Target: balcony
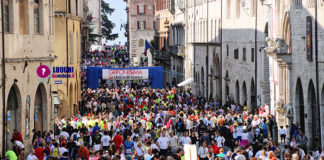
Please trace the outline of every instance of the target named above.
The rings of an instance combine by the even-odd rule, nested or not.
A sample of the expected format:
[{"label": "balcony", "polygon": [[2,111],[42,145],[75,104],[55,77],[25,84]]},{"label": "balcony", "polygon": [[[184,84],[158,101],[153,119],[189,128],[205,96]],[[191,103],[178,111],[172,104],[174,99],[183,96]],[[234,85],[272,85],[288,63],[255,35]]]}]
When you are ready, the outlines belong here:
[{"label": "balcony", "polygon": [[287,45],[285,40],[281,39],[273,40],[272,38],[268,38],[266,39],[267,43],[266,48],[264,49],[268,55],[274,55],[278,58],[277,59],[287,64],[291,64],[292,62],[292,56],[290,48],[291,47]]},{"label": "balcony", "polygon": [[153,56],[154,59],[159,60],[166,61],[170,61],[171,60],[171,56],[168,52],[164,51],[161,51],[155,50]]},{"label": "balcony", "polygon": [[180,45],[182,46],[180,46],[176,45],[174,46],[169,46],[167,50],[167,52],[171,54],[173,56],[178,56],[184,58],[185,58],[185,46]]}]

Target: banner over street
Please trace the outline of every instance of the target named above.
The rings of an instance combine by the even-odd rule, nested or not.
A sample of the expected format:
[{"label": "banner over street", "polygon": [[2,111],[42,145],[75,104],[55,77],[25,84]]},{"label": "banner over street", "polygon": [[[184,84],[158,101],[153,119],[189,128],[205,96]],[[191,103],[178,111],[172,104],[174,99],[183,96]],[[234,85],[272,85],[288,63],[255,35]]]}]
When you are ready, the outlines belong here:
[{"label": "banner over street", "polygon": [[102,72],[102,77],[103,79],[114,80],[140,80],[149,79],[149,70],[147,69],[103,69]]}]

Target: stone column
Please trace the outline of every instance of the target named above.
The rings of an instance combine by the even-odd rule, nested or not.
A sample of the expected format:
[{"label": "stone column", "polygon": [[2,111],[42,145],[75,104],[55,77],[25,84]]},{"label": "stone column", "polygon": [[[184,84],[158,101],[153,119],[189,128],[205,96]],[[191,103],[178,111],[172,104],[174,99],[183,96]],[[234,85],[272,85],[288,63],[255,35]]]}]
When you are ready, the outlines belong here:
[{"label": "stone column", "polygon": [[[294,106],[294,102],[293,104],[294,98],[292,93],[295,93],[294,89],[296,88],[293,85],[293,79],[292,64],[287,64],[288,74],[288,80],[289,86],[288,84],[289,99],[287,103],[291,106],[293,107],[293,112],[295,118],[296,117],[295,114],[296,112],[297,114],[296,109],[297,106]],[[290,123],[294,121],[295,122],[294,119],[297,119],[292,117],[287,119],[289,120],[289,124]]]}]

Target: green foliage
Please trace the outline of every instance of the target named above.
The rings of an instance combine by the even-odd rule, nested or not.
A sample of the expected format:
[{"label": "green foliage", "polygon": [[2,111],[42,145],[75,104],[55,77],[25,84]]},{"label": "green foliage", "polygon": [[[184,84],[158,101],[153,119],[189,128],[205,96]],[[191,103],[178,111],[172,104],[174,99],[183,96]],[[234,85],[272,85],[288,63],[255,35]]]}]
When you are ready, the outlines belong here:
[{"label": "green foliage", "polygon": [[110,8],[110,7],[108,3],[107,3],[103,0],[101,0],[101,12],[102,24],[101,28],[102,32],[102,37],[108,40],[114,40],[114,39],[118,38],[118,34],[112,34],[112,30],[115,26],[115,24],[111,21],[109,20],[107,15],[111,15],[114,11],[116,9]]}]

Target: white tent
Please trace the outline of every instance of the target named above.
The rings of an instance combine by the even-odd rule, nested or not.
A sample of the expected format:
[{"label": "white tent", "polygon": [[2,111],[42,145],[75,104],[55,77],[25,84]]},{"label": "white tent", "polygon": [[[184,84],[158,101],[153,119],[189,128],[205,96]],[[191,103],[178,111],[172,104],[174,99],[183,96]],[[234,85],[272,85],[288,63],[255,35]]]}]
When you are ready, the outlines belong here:
[{"label": "white tent", "polygon": [[178,84],[177,86],[181,87],[184,86],[188,85],[193,82],[194,82],[194,79],[192,78],[190,78]]}]

